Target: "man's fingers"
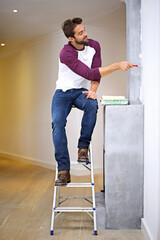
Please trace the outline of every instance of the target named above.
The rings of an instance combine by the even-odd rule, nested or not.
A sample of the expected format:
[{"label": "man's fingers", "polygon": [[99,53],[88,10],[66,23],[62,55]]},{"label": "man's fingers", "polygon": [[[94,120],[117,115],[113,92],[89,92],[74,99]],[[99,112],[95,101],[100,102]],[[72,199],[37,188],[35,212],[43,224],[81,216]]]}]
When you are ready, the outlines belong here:
[{"label": "man's fingers", "polygon": [[126,70],[130,69],[130,65],[127,61],[124,66],[124,70]]},{"label": "man's fingers", "polygon": [[96,98],[97,100],[97,94],[95,92],[91,91],[83,91],[82,93],[87,95],[87,99],[90,98],[95,100]]},{"label": "man's fingers", "polygon": [[84,91],[81,93],[88,95],[89,91]]},{"label": "man's fingers", "polygon": [[128,63],[128,69],[132,68],[133,66],[133,64],[129,62]]},{"label": "man's fingers", "polygon": [[123,61],[122,63],[121,61],[120,68],[122,71],[126,71],[133,67],[133,64],[129,62]]},{"label": "man's fingers", "polygon": [[89,95],[88,93],[87,98],[96,99],[97,97],[96,93],[94,92],[89,92]]},{"label": "man's fingers", "polygon": [[131,68],[133,67],[133,64],[129,62],[130,69]]}]

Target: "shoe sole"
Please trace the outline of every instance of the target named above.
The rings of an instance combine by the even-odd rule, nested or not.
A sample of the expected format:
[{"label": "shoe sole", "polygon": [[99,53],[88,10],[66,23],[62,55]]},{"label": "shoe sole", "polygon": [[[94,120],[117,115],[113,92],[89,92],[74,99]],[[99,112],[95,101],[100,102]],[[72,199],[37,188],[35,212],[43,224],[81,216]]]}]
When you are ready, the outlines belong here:
[{"label": "shoe sole", "polygon": [[[67,184],[60,183],[58,184],[55,183],[55,186],[66,186]],[[67,183],[70,183],[71,181],[72,180],[68,180]]]},{"label": "shoe sole", "polygon": [[83,160],[85,161],[81,160],[83,161],[79,160],[76,160],[80,163],[89,163],[89,159],[88,161]]}]

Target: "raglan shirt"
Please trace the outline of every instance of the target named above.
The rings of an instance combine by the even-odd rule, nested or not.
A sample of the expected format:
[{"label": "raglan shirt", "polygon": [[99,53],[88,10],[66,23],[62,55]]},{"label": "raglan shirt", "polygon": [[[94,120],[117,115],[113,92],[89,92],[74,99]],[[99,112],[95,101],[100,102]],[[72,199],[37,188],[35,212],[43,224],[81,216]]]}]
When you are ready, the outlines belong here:
[{"label": "raglan shirt", "polygon": [[75,89],[82,88],[87,88],[88,82],[87,80],[100,82],[100,78],[101,78],[99,70],[99,67],[101,67],[101,49],[99,44],[96,40],[89,39],[88,43],[85,46],[83,50],[76,50],[70,42],[64,46],[60,53],[59,60],[59,66],[58,79],[56,83],[56,89],[62,89],[64,92],[70,89],[77,88]]}]

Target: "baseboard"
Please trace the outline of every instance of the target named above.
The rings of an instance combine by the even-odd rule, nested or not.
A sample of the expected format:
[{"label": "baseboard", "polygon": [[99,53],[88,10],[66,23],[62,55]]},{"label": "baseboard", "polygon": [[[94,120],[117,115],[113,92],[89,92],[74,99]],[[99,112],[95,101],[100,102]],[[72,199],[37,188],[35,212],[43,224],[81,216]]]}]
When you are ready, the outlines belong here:
[{"label": "baseboard", "polygon": [[[13,160],[20,161],[35,165],[49,169],[55,170],[56,168],[56,164],[48,162],[30,158],[14,154],[5,152],[0,152],[0,157],[3,158]],[[71,168],[71,174],[77,176],[91,175],[90,174],[90,172],[82,166],[79,167],[79,165],[73,165]],[[95,168],[94,170],[94,174],[102,174],[102,169],[98,168]]]},{"label": "baseboard", "polygon": [[0,152],[0,157],[3,158],[7,159],[20,161],[35,165],[50,169],[54,170],[56,169],[56,165],[53,163],[48,162],[39,160],[37,159],[30,158],[14,154],[5,152]]},{"label": "baseboard", "polygon": [[150,231],[146,222],[144,218],[142,218],[141,221],[141,231],[142,231],[144,235],[146,240],[154,240],[151,233],[150,232]]}]

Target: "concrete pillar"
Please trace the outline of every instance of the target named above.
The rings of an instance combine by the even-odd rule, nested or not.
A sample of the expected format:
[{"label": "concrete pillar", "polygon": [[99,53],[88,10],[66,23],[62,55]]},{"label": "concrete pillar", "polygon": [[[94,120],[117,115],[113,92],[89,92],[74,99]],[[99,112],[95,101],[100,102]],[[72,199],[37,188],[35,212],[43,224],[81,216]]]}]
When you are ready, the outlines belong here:
[{"label": "concrete pillar", "polygon": [[[127,27],[126,25],[127,33],[126,32],[127,39],[127,61],[132,62],[130,63],[136,64],[141,66],[141,0],[125,0],[126,6],[126,21]],[[141,86],[141,67],[137,67],[139,68],[134,68],[130,69],[127,73],[127,98],[130,100],[130,104],[140,104],[141,102],[140,92]]]},{"label": "concrete pillar", "polygon": [[127,106],[106,106],[105,109],[105,175],[105,195],[106,217],[106,228],[113,229],[141,229],[141,219],[143,216],[143,105],[129,105]]},{"label": "concrete pillar", "polygon": [[[143,176],[144,172],[143,159],[143,147],[144,135],[143,131],[144,127],[143,120],[144,116],[143,111],[143,107],[141,104],[141,77],[142,67],[130,69],[127,73],[127,97],[130,101],[131,105],[123,106],[106,106],[105,109],[105,201],[106,217],[103,216],[103,205],[101,200],[98,206],[98,211],[99,215],[98,222],[98,226],[104,226],[108,229],[141,229],[141,219],[143,216]],[[132,63],[141,66],[141,0],[120,0],[126,3],[127,39],[127,60]]]}]

